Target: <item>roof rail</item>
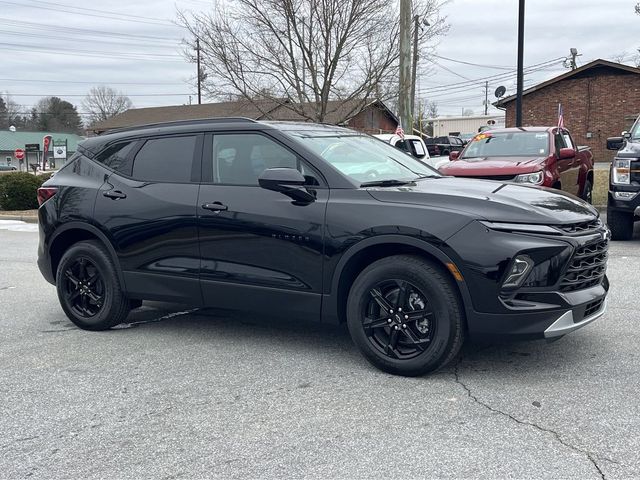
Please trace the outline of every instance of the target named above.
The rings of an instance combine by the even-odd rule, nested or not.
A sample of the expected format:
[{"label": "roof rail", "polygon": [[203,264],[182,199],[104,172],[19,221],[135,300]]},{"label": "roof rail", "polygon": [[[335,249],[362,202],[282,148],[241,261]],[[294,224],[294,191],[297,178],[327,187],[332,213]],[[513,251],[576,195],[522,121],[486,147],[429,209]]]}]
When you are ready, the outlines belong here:
[{"label": "roof rail", "polygon": [[187,125],[195,125],[215,123],[257,123],[255,120],[243,117],[216,117],[212,118],[191,119],[162,122],[125,127],[109,129],[103,132],[103,134],[107,134],[154,128]]}]

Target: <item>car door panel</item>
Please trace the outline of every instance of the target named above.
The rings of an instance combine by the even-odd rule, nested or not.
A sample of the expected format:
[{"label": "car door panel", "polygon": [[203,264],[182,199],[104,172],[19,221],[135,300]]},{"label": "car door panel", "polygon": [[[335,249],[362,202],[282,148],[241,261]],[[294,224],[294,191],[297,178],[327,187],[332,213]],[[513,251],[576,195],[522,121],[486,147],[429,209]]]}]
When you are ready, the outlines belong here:
[{"label": "car door panel", "polygon": [[[201,284],[204,303],[209,306],[257,311],[267,314],[286,304],[287,310],[295,315],[319,319],[322,287],[324,220],[329,191],[325,188],[315,188],[316,201],[309,203],[296,202],[282,193],[267,190],[255,185],[231,185],[210,183],[201,185],[198,201],[198,227],[202,259],[201,268]],[[230,167],[229,178],[238,179],[243,178],[238,168]],[[214,203],[227,208],[213,211],[203,207]],[[203,163],[208,160],[205,152]]]},{"label": "car door panel", "polygon": [[[199,271],[200,266],[196,211],[199,187],[199,182],[176,183],[133,179],[115,172],[106,179],[97,196],[94,215],[96,221],[112,242],[120,263],[128,292],[132,298],[153,299],[200,304]],[[197,153],[190,154],[199,157],[200,141],[196,147]]]}]

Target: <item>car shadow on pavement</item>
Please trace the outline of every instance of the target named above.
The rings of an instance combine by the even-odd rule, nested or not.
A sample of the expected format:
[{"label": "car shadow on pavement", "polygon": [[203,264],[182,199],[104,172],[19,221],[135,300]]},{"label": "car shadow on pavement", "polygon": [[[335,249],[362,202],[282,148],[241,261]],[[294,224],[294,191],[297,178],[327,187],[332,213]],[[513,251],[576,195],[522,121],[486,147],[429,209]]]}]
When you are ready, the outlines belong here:
[{"label": "car shadow on pavement", "polygon": [[[346,325],[333,325],[279,318],[258,317],[206,308],[197,308],[149,302],[131,313],[127,323],[115,328],[119,334],[136,335],[138,329],[147,330],[155,335],[197,336],[200,341],[214,341],[223,338],[237,343],[238,347],[263,348],[267,351],[277,350],[285,352],[322,354],[326,349],[331,349],[331,356],[337,356],[347,362],[368,366],[357,351],[350,338]],[[593,358],[601,347],[596,346],[593,336],[586,334],[575,334],[552,343],[538,340],[514,342],[492,342],[468,340],[457,357],[441,372],[453,374],[453,369],[463,369],[469,372],[489,372],[501,373],[507,376],[514,373],[525,374],[530,371],[537,374],[560,367],[570,369],[589,358]]]}]

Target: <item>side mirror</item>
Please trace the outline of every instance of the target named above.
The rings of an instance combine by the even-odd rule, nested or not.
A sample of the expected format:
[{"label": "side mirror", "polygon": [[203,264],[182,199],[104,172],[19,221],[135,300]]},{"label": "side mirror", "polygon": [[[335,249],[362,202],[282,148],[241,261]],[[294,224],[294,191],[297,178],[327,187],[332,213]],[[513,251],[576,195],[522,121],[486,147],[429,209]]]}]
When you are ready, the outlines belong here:
[{"label": "side mirror", "polygon": [[458,159],[460,155],[460,152],[458,151],[451,151],[449,154],[449,160],[453,161]]},{"label": "side mirror", "polygon": [[304,203],[309,203],[315,201],[315,196],[307,191],[304,187],[306,180],[302,173],[295,169],[291,168],[271,168],[265,170],[258,178],[259,187],[266,189],[282,193],[290,197],[294,200]]},{"label": "side mirror", "polygon": [[607,143],[606,145],[608,150],[616,150],[616,151],[622,148],[624,144],[624,137],[609,137],[611,138],[607,138]]},{"label": "side mirror", "polygon": [[623,131],[621,135],[622,135],[623,139],[627,140],[631,138],[631,136],[630,132],[626,131]]},{"label": "side mirror", "polygon": [[574,158],[576,154],[575,150],[572,148],[561,148],[559,152],[558,153],[558,158],[561,159],[567,159]]}]

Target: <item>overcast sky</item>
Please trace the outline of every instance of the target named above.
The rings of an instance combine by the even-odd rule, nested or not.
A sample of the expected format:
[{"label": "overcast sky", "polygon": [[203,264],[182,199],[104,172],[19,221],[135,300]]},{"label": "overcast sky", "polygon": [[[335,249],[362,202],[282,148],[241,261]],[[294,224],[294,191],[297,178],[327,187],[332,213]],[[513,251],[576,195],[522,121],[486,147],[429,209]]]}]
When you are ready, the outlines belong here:
[{"label": "overcast sky", "polygon": [[[136,107],[183,104],[197,101],[192,81],[196,68],[183,59],[180,42],[186,32],[174,23],[176,9],[204,10],[213,2],[204,0],[104,0],[100,3],[81,0],[0,0],[0,92],[7,93],[27,110],[43,96],[57,95],[80,107],[82,98],[91,86],[101,84],[110,85],[129,95]],[[502,84],[514,94],[517,38],[517,0],[452,0],[442,9],[451,27],[448,35],[440,39],[435,52],[440,58],[433,58],[438,63],[421,62],[418,91],[421,97],[437,102],[440,115],[459,115],[463,109],[472,109],[476,114],[483,113],[484,78],[489,76],[489,99],[494,101],[493,91]],[[583,55],[577,59],[580,65],[597,58],[611,58],[626,51],[628,64],[639,46],[640,17],[634,14],[635,0],[526,0],[525,66],[544,64],[525,77],[525,87],[567,71],[558,59],[569,55],[569,49],[574,46]],[[456,63],[447,59],[481,65],[477,66]],[[391,9],[399,1],[389,0]]]}]

